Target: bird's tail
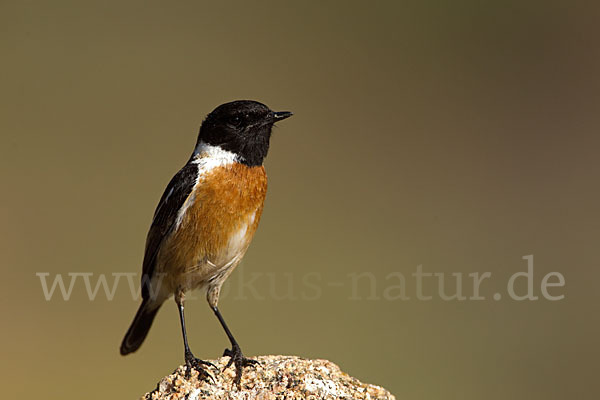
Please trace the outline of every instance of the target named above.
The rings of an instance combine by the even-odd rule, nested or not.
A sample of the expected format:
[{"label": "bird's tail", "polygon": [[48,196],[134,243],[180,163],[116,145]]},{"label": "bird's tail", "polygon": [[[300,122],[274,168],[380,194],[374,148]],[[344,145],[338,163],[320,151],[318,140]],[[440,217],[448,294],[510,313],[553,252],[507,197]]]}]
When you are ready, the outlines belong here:
[{"label": "bird's tail", "polygon": [[122,342],[120,349],[121,355],[126,355],[135,351],[140,347],[147,335],[154,319],[161,305],[152,304],[149,300],[145,299],[140,306],[131,325],[128,330]]}]

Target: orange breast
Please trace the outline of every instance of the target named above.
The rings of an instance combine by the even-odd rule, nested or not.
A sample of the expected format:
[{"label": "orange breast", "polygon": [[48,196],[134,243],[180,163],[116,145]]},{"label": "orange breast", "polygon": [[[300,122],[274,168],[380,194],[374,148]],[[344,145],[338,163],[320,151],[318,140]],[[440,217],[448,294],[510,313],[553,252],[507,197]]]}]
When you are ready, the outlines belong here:
[{"label": "orange breast", "polygon": [[[234,268],[245,252],[258,226],[267,189],[267,177],[263,166],[251,167],[236,163],[216,168],[200,178],[199,183],[188,199],[191,202],[178,228],[170,237],[161,250],[159,257],[160,270],[176,280],[176,276],[193,275],[194,283],[186,285],[191,288],[204,284],[216,274],[222,273],[224,268]],[[173,281],[170,286],[176,286],[181,284]]]}]

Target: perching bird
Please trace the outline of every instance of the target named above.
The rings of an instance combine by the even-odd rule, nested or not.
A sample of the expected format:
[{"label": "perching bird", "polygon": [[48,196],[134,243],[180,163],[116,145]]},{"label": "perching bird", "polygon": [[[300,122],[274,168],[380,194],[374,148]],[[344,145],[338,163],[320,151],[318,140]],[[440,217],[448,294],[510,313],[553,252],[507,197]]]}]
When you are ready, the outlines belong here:
[{"label": "perching bird", "polygon": [[291,116],[292,112],[275,112],[257,101],[242,100],[223,104],[210,113],[202,123],[195,148],[188,162],[172,179],[165,190],[156,209],[146,241],[141,284],[143,300],[121,345],[120,352],[125,355],[135,351],[141,346],[161,305],[172,295],[178,307],[183,337],[185,357],[188,373],[193,367],[204,377],[211,376],[201,367],[210,363],[195,358],[188,345],[184,314],[184,292],[198,288],[206,288],[208,302],[231,342],[231,349],[226,349],[224,354],[230,357],[227,367],[234,363],[236,370],[235,384],[239,385],[243,368],[256,362],[245,357],[217,307],[221,286],[244,256],[259,223],[267,188],[267,178],[263,164],[269,148],[271,132],[274,123]]}]

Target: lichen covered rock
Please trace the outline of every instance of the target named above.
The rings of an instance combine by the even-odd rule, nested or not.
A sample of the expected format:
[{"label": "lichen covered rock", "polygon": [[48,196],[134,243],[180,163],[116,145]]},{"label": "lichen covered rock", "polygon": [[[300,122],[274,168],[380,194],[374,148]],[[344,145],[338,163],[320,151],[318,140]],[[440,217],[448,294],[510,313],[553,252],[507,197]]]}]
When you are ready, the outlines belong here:
[{"label": "lichen covered rock", "polygon": [[154,391],[146,394],[142,399],[147,400],[168,400],[233,399],[248,400],[252,399],[275,400],[307,399],[311,400],[324,399],[396,399],[393,395],[381,387],[363,383],[341,371],[337,365],[326,360],[309,360],[291,356],[262,356],[255,358],[261,364],[245,368],[239,390],[234,384],[234,367],[223,370],[228,360],[227,356],[217,360],[210,360],[219,370],[207,368],[215,381],[198,380],[198,373],[194,370],[188,380],[186,376],[186,366],[180,366],[171,374],[161,380]]}]

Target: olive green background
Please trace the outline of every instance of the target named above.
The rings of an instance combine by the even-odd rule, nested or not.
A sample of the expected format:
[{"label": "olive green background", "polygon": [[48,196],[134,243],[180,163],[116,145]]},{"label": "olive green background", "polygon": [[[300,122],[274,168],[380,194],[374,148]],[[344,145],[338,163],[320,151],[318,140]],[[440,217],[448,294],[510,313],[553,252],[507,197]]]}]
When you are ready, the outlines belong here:
[{"label": "olive green background", "polygon": [[[157,381],[184,360],[175,303],[166,303],[140,352],[121,358],[118,347],[137,307],[124,280],[110,302],[102,292],[91,302],[80,277],[68,302],[57,293],[46,302],[37,273],[91,272],[96,275],[140,271],[145,237],[154,208],[170,177],[188,160],[202,118],[223,101],[250,98],[296,114],[275,128],[266,165],[270,187],[260,228],[244,261],[231,278],[219,306],[247,355],[282,354],[329,359],[360,380],[385,386],[400,399],[539,399],[594,398],[598,396],[599,318],[599,161],[600,104],[598,7],[592,2],[363,1],[284,2],[118,1],[0,1],[0,157],[2,192],[0,197],[1,311],[2,397],[80,399],[135,398],[154,387]],[[418,301],[412,274],[420,264],[428,272],[463,273],[466,294],[469,272],[493,273],[482,285],[483,301]],[[229,343],[199,292],[186,308],[192,349],[201,358],[216,358]],[[509,276],[527,268],[522,256],[535,255],[534,286],[538,301],[513,301],[505,294]],[[540,283],[545,273],[562,273],[567,284],[549,292],[566,298],[552,302],[540,297]],[[407,300],[391,299],[398,271],[406,277]],[[351,273],[372,272],[372,283],[366,277],[353,286]],[[436,294],[436,280],[425,286],[427,294]]]}]

